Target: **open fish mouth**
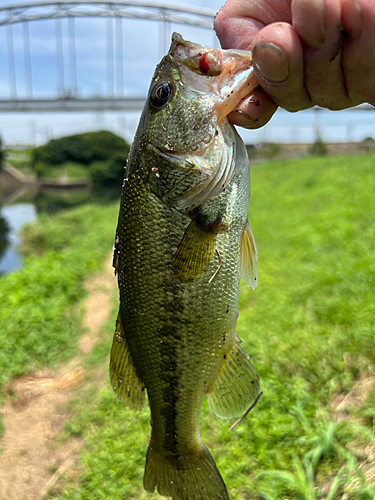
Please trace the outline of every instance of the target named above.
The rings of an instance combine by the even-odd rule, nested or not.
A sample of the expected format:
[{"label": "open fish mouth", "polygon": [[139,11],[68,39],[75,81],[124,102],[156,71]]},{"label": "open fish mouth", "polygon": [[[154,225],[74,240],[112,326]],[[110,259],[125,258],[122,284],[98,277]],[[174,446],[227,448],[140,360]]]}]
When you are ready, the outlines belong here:
[{"label": "open fish mouth", "polygon": [[207,77],[208,83],[217,101],[215,105],[215,112],[218,123],[237,107],[241,99],[250,93],[259,84],[253,73],[252,56],[250,51],[213,49],[184,40],[181,35],[173,32],[171,45],[168,55],[176,64],[184,66],[193,73]]},{"label": "open fish mouth", "polygon": [[[249,94],[258,84],[253,74],[252,58],[251,52],[214,49],[184,40],[178,33],[174,33],[169,51],[156,70],[149,95],[151,116],[161,116],[159,127],[150,129],[150,139],[147,146],[153,150],[153,154],[162,158],[158,181],[152,180],[153,189],[160,193],[164,201],[171,206],[186,209],[200,205],[222,193],[233,179],[238,151],[243,151],[238,146],[237,134],[226,118],[238,105],[243,97]],[[167,177],[165,170],[175,168],[177,180],[168,188],[163,185]],[[161,110],[161,115],[156,114]]]}]

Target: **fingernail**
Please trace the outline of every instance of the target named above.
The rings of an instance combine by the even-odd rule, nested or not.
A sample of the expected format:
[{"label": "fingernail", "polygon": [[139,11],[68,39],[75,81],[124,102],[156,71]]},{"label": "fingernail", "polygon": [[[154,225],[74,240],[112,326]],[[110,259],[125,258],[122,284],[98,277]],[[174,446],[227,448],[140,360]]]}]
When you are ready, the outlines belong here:
[{"label": "fingernail", "polygon": [[242,111],[237,109],[237,110],[233,111],[228,115],[228,119],[232,122],[241,127],[248,128],[253,128],[257,126],[256,122],[253,120],[246,114]]},{"label": "fingernail", "polygon": [[299,35],[309,47],[316,49],[320,47],[324,43],[325,35],[325,29],[324,25],[325,11],[323,0],[292,0],[292,20],[293,28],[295,28]]},{"label": "fingernail", "polygon": [[361,10],[359,4],[357,0],[342,0],[341,9],[341,14],[343,27],[346,32],[353,38],[357,38],[361,35],[362,29],[362,15]]},{"label": "fingernail", "polygon": [[272,43],[258,43],[253,49],[253,60],[254,64],[257,69],[265,79],[271,82],[279,83],[285,81],[289,76],[289,66],[287,57],[280,48]]}]

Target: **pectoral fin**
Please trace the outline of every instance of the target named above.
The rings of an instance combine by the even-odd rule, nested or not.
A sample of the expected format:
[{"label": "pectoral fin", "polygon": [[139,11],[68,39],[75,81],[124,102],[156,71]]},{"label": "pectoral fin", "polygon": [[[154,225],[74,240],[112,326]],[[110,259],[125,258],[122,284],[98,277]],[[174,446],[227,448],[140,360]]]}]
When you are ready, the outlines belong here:
[{"label": "pectoral fin", "polygon": [[181,281],[186,282],[199,278],[207,269],[214,256],[216,241],[216,237],[221,223],[219,217],[210,223],[203,214],[199,213],[188,226],[178,247],[172,266],[173,272]]},{"label": "pectoral fin", "polygon": [[110,378],[114,391],[120,400],[122,400],[129,408],[138,410],[143,407],[145,398],[145,387],[135,368],[127,342],[125,335],[120,312],[119,312],[116,323],[116,329],[113,342],[110,359]]},{"label": "pectoral fin", "polygon": [[260,393],[260,386],[258,376],[249,360],[249,356],[244,352],[240,346],[239,340],[237,336],[232,347],[224,356],[222,367],[215,381],[208,394],[208,403],[212,412],[223,418],[230,418],[239,416],[245,413],[248,408],[256,401]]},{"label": "pectoral fin", "polygon": [[247,285],[251,287],[253,290],[257,287],[258,281],[257,263],[258,255],[256,244],[250,225],[247,220],[243,229],[241,240],[240,251],[240,275]]}]

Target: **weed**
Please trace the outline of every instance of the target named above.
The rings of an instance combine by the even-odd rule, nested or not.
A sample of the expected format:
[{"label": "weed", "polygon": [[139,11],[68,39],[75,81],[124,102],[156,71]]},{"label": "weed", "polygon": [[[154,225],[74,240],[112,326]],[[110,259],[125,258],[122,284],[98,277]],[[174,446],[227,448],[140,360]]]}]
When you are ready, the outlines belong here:
[{"label": "weed", "polygon": [[82,331],[79,312],[75,306],[84,294],[82,281],[89,273],[99,268],[105,254],[111,250],[117,208],[113,205],[105,208],[101,207],[88,206],[61,214],[55,218],[41,217],[37,223],[25,229],[23,247],[27,256],[24,268],[1,278],[0,283],[0,386],[12,377],[18,377],[28,371],[45,366],[55,366],[58,361],[66,360],[74,354],[78,337]]}]

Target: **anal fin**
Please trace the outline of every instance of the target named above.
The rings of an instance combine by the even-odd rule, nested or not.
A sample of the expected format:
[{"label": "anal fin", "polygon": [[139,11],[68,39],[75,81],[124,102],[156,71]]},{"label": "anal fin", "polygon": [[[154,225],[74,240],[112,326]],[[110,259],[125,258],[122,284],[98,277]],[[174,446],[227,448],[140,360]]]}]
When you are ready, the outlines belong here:
[{"label": "anal fin", "polygon": [[253,290],[257,287],[258,281],[257,263],[258,255],[256,244],[250,225],[248,221],[246,221],[243,230],[241,238],[240,253],[240,275],[247,285],[250,286]]},{"label": "anal fin", "polygon": [[111,352],[110,361],[110,380],[115,393],[122,402],[132,409],[140,410],[143,407],[145,398],[145,387],[143,382],[137,372],[127,343],[121,317],[120,310],[116,322],[116,330],[114,336]]},{"label": "anal fin", "polygon": [[223,418],[228,418],[237,417],[245,413],[248,408],[256,401],[260,393],[260,389],[259,378],[252,365],[247,354],[242,349],[239,344],[239,340],[236,336],[233,346],[224,356],[223,364],[215,381],[208,394],[208,403],[212,412]]}]

